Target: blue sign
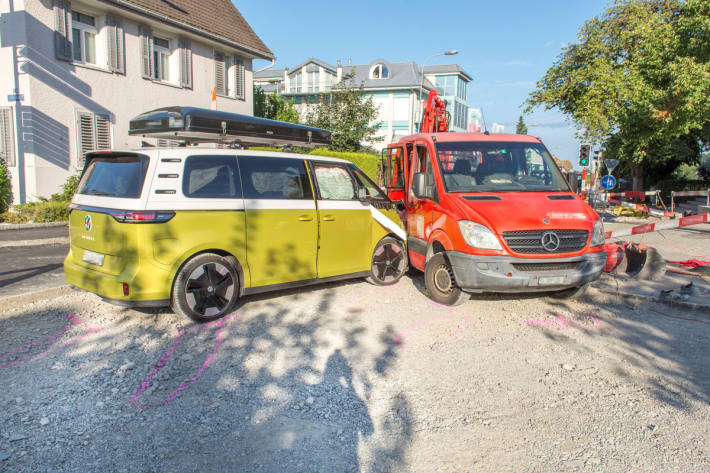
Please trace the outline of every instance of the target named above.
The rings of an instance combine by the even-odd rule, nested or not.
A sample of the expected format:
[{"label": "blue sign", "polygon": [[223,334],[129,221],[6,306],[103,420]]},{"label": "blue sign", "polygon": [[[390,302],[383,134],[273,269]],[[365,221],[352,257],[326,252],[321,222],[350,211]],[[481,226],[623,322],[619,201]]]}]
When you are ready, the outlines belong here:
[{"label": "blue sign", "polygon": [[606,175],[601,178],[601,185],[603,189],[609,190],[613,189],[616,185],[616,179],[614,176],[610,175]]},{"label": "blue sign", "polygon": [[7,100],[10,101],[20,102],[24,100],[24,95],[22,94],[8,94],[7,96]]}]

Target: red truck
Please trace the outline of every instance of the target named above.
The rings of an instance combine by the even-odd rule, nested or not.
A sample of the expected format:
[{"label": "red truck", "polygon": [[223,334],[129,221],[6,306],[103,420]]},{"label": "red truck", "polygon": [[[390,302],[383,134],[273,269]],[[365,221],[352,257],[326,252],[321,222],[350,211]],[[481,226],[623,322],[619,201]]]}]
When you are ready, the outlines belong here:
[{"label": "red truck", "polygon": [[606,263],[607,255],[603,250],[604,232],[601,217],[572,191],[549,152],[538,138],[526,135],[447,132],[448,124],[437,97],[430,97],[424,114],[423,129],[429,131],[405,137],[386,148],[386,187],[390,199],[397,203],[408,233],[408,252],[411,265],[425,273],[425,283],[432,299],[442,304],[457,305],[468,299],[470,293],[493,292],[551,292],[560,297],[576,297],[593,281],[599,277]]}]

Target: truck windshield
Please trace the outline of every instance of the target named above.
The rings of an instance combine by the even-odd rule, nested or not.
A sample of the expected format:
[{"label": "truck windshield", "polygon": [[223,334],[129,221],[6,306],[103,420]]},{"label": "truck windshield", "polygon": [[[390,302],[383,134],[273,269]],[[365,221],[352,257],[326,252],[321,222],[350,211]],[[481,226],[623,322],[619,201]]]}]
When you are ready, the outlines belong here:
[{"label": "truck windshield", "polygon": [[550,154],[541,143],[523,142],[441,142],[436,145],[440,169],[447,192],[534,192],[538,191],[569,192],[569,187]]}]

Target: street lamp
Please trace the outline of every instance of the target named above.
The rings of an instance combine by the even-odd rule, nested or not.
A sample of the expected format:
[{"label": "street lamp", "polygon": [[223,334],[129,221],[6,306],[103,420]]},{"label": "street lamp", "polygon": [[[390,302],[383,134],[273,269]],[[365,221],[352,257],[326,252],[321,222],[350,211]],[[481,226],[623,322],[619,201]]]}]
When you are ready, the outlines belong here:
[{"label": "street lamp", "polygon": [[419,97],[421,101],[420,106],[420,132],[421,128],[423,119],[423,103],[424,101],[422,96],[423,92],[424,66],[433,58],[445,55],[448,56],[452,56],[458,54],[458,50],[453,49],[435,54],[427,58],[421,66],[421,76],[419,92]]}]

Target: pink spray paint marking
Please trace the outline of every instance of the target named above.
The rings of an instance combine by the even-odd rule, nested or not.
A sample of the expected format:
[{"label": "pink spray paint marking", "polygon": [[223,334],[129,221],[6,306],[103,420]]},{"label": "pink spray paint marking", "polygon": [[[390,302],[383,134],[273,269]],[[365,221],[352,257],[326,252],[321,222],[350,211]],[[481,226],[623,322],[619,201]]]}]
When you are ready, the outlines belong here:
[{"label": "pink spray paint marking", "polygon": [[0,354],[0,359],[38,346],[47,345],[54,343],[71,328],[75,325],[80,325],[85,327],[87,332],[82,335],[75,337],[64,343],[59,344],[41,353],[8,363],[0,364],[0,368],[7,368],[34,361],[80,341],[89,335],[98,332],[98,328],[91,327],[72,314],[61,314],[70,321],[49,339],[37,342],[33,342],[29,344],[4,353]]},{"label": "pink spray paint marking", "polygon": [[590,314],[585,314],[585,316],[591,320],[591,323],[581,323],[568,320],[563,316],[558,314],[555,318],[550,319],[546,319],[524,320],[523,323],[527,325],[532,325],[544,328],[553,329],[561,331],[566,329],[569,326],[576,326],[580,328],[597,328],[601,323],[597,317]]},{"label": "pink spray paint marking", "polygon": [[195,382],[203,373],[207,369],[217,353],[218,349],[222,342],[222,330],[230,319],[239,318],[241,315],[232,314],[217,321],[206,324],[193,327],[196,330],[203,328],[218,326],[217,337],[211,354],[207,358],[194,376],[193,376],[186,382],[179,385],[169,396],[155,404],[142,404],[138,401],[138,397],[150,386],[150,382],[167,363],[169,359],[180,343],[185,330],[182,326],[178,326],[178,333],[174,343],[169,350],[165,352],[158,362],[156,366],[131,397],[129,402],[135,407],[141,409],[146,409],[158,407],[168,403],[177,397],[181,391],[185,390]]}]

